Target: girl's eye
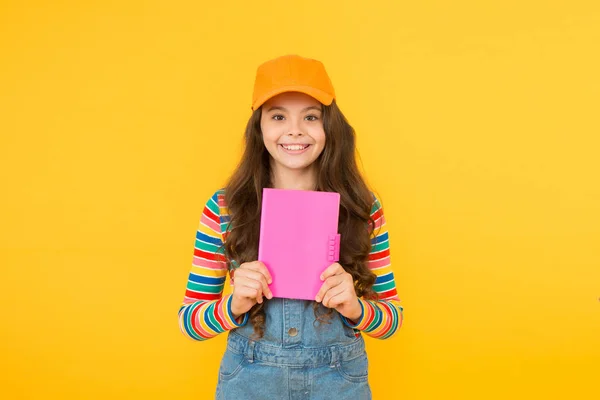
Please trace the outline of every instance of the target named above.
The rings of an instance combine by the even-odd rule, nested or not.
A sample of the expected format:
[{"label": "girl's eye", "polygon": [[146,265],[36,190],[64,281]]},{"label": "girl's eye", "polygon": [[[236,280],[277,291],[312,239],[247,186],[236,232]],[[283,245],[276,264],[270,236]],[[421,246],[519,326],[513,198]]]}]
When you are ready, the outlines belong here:
[{"label": "girl's eye", "polygon": [[[310,119],[310,121],[314,121],[318,119],[318,117],[314,115],[310,115],[306,117],[310,118],[314,118],[315,119]],[[276,120],[281,120],[276,118],[278,117],[284,117],[280,114],[277,114],[272,117],[272,118]]]}]

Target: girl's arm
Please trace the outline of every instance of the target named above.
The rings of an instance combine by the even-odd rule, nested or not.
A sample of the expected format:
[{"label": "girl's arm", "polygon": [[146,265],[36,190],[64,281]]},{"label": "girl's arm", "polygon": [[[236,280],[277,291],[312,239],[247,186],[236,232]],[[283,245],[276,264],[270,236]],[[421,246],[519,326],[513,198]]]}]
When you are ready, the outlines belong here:
[{"label": "girl's arm", "polygon": [[184,298],[178,312],[179,324],[182,333],[192,340],[201,341],[211,338],[227,330],[242,326],[247,322],[248,314],[244,314],[236,320],[231,311],[231,295],[222,296],[223,289],[227,273],[227,269],[222,250],[218,251],[219,247],[223,245],[223,239],[220,226],[220,211],[217,191],[206,203],[202,213],[196,235],[192,264],[188,279]]},{"label": "girl's arm", "polygon": [[390,258],[389,237],[382,206],[377,196],[373,193],[374,199],[371,214],[376,224],[371,240],[372,246],[369,256],[368,267],[378,276],[372,289],[379,294],[379,300],[375,301],[358,298],[359,302],[362,308],[362,313],[358,320],[354,321],[341,316],[346,325],[356,330],[361,331],[374,338],[385,339],[390,337],[401,327],[403,320],[403,307],[397,294]]}]

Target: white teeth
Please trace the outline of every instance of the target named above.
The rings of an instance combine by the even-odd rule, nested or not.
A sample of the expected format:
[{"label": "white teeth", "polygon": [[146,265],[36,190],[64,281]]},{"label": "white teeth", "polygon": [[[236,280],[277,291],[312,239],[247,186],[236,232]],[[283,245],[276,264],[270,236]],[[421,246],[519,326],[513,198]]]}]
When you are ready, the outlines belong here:
[{"label": "white teeth", "polygon": [[287,145],[282,145],[285,149],[292,150],[301,150],[308,146],[306,145],[293,145],[285,146]]}]

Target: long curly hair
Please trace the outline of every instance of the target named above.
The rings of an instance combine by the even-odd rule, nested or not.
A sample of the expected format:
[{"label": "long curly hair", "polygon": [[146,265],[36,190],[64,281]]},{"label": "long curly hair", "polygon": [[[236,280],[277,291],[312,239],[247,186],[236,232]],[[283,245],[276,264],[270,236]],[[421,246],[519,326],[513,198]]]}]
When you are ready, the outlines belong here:
[{"label": "long curly hair", "polygon": [[[372,288],[377,276],[366,266],[371,248],[370,237],[375,228],[375,222],[371,217],[371,211],[374,200],[373,195],[361,175],[356,162],[355,132],[344,116],[334,100],[330,106],[323,105],[323,123],[326,139],[323,151],[315,161],[317,173],[317,191],[340,192],[340,208],[338,228],[341,235],[339,264],[353,277],[357,296],[369,299],[377,299],[377,294]],[[229,224],[224,235],[225,260],[229,271],[235,273],[234,269],[243,263],[257,260],[263,187],[272,187],[270,161],[270,155],[264,144],[260,125],[262,110],[262,106],[253,112],[246,126],[244,138],[244,152],[238,165],[225,185],[224,195],[230,218]],[[268,300],[265,296],[262,304],[256,304],[251,308],[249,317],[254,329],[254,338],[259,339],[264,336],[265,310]],[[330,323],[333,310],[314,301],[315,321]]]}]

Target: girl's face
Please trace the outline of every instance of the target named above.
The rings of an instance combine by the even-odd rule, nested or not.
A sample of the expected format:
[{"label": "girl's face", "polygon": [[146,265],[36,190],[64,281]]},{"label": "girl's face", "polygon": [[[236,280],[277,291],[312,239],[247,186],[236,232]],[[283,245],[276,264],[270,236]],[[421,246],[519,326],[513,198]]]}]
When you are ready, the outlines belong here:
[{"label": "girl's face", "polygon": [[325,135],[322,116],[322,104],[311,96],[298,92],[284,92],[271,98],[262,105],[261,126],[264,144],[272,158],[271,162],[274,168],[301,170],[310,166],[318,157],[325,147]]}]

